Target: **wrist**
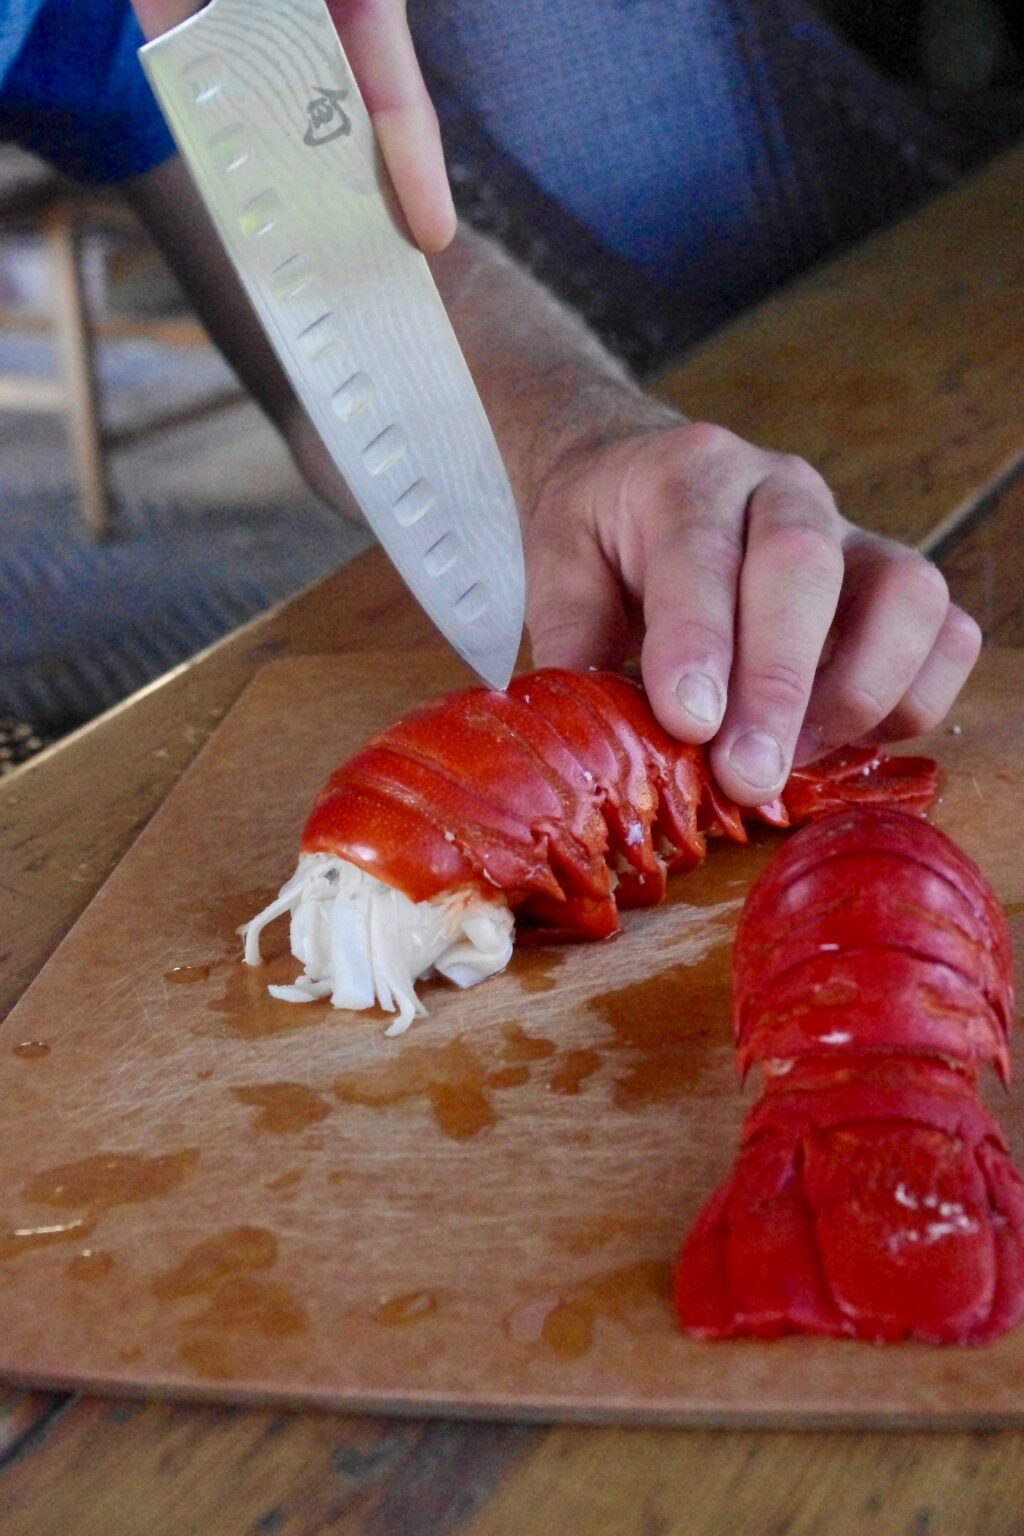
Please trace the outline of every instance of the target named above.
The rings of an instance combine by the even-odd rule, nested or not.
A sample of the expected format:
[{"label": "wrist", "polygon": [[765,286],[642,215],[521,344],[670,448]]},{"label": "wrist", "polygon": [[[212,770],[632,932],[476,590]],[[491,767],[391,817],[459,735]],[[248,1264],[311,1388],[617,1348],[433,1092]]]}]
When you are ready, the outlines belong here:
[{"label": "wrist", "polygon": [[567,378],[561,399],[555,398],[542,423],[543,441],[536,443],[530,475],[524,478],[521,513],[525,527],[546,508],[561,501],[580,468],[591,469],[596,459],[623,443],[655,435],[686,425],[686,419],[677,411],[648,395],[629,379],[582,377]]}]

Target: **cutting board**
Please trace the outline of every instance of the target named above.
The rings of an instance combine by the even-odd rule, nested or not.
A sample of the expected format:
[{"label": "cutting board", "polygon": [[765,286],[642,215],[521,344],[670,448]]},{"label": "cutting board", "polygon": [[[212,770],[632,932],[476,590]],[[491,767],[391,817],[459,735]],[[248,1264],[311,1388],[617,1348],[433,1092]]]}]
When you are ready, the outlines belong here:
[{"label": "cutting board", "polygon": [[[702,869],[677,878],[663,907],[626,916],[621,935],[605,945],[519,950],[505,974],[465,993],[439,981],[423,988],[429,1015],[402,1038],[385,1039],[386,1018],[273,1001],[265,985],[295,975],[283,923],[266,935],[267,964],[258,972],[242,967],[236,926],[259,909],[293,869],[298,833],[313,794],[334,764],[407,707],[463,679],[443,659],[390,655],[277,661],[257,677],[3,1026],[1,1034],[0,1373],[12,1381],[113,1392],[373,1410],[673,1422],[847,1423],[1024,1422],[1024,1328],[985,1348],[945,1349],[793,1339],[772,1343],[700,1344],[678,1334],[669,1303],[670,1267],[680,1237],[732,1162],[741,1118],[756,1089],[736,1084],[728,1023],[728,947],[743,894],[780,837],[762,829],[748,847],[715,846]],[[1023,655],[986,657],[953,719],[928,742],[946,771],[935,818],[980,861],[1013,918],[1024,897]],[[1024,1092],[989,1095],[1020,1160],[1024,1150]]]}]

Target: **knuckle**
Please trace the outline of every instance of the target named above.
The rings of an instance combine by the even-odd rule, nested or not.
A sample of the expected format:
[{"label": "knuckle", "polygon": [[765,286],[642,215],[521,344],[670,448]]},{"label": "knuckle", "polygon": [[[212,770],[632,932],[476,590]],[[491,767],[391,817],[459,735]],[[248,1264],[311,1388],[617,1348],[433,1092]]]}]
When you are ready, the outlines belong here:
[{"label": "knuckle", "polygon": [[836,708],[851,738],[871,730],[887,715],[890,706],[877,694],[863,685],[850,682],[838,690]]},{"label": "knuckle", "polygon": [[729,429],[714,423],[703,421],[694,421],[685,424],[679,428],[679,439],[686,452],[704,458],[717,458],[732,454],[739,449],[744,449],[748,446]]},{"label": "knuckle", "polygon": [[787,712],[803,708],[809,693],[810,680],[798,667],[783,661],[776,661],[752,671],[749,681],[750,692],[764,703]]},{"label": "knuckle", "polygon": [[691,504],[713,506],[728,498],[728,488],[743,480],[755,451],[727,428],[704,422],[684,424],[671,430],[660,441],[660,454],[665,487],[681,505]]},{"label": "knuckle", "polygon": [[770,523],[791,524],[820,529],[829,540],[838,546],[843,521],[839,514],[832,491],[820,473],[805,460],[793,455],[776,455],[769,473],[757,495],[764,509],[763,514]]},{"label": "knuckle", "polygon": [[797,488],[815,498],[820,498],[831,507],[834,503],[832,493],[827,483],[819,471],[806,460],[795,454],[781,454],[776,461],[775,474],[784,478],[788,486]]},{"label": "knuckle", "polygon": [[815,522],[786,520],[777,522],[766,531],[766,543],[775,561],[797,573],[817,587],[827,588],[838,587],[842,581],[843,565],[842,553],[837,540],[829,529]]},{"label": "knuckle", "polygon": [[900,586],[904,606],[913,608],[932,623],[940,623],[948,608],[949,594],[947,582],[938,568],[923,556],[912,556],[899,562],[896,573]]}]

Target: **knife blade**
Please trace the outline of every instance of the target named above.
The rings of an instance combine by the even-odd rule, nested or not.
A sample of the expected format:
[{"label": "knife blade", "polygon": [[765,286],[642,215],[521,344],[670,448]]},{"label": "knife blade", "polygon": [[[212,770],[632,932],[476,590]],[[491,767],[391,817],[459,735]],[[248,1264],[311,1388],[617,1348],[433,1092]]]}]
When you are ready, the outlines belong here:
[{"label": "knife blade", "polygon": [[456,651],[491,686],[505,687],[515,664],[524,618],[523,550],[514,498],[489,423],[425,259],[403,229],[366,109],[324,0],[212,0],[202,10],[140,50],[140,58],[168,124],[265,333],[310,419],[373,530],[411,591]]}]

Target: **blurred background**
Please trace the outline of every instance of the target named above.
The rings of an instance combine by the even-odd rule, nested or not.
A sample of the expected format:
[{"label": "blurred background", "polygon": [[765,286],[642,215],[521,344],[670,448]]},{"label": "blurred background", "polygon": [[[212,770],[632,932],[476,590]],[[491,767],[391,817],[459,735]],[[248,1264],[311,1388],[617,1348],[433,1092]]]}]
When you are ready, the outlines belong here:
[{"label": "blurred background", "polygon": [[843,31],[844,35],[892,77],[936,91],[965,92],[991,90],[1012,92],[1020,87],[1024,52],[1024,13],[1015,0],[877,0],[816,0],[816,8]]},{"label": "blurred background", "polygon": [[[321,505],[302,484],[279,440],[207,341],[157,254],[108,193],[75,192],[21,152],[0,147],[0,497],[4,530],[0,548],[0,772],[9,772],[39,749],[250,618],[369,547],[368,535]],[[816,0],[815,9],[906,94],[964,134],[981,160],[1024,128],[1024,9],[1017,0]]]}]

